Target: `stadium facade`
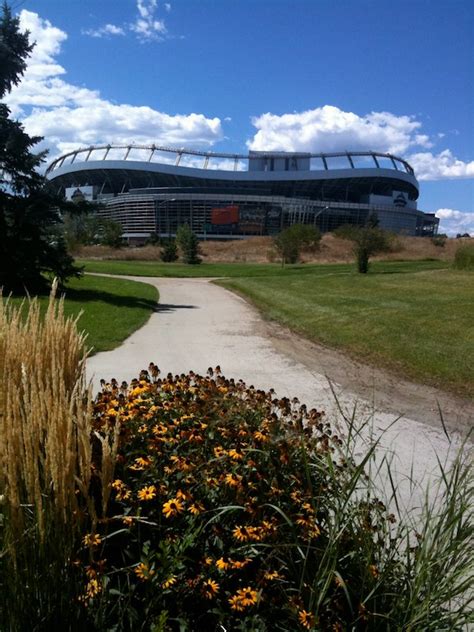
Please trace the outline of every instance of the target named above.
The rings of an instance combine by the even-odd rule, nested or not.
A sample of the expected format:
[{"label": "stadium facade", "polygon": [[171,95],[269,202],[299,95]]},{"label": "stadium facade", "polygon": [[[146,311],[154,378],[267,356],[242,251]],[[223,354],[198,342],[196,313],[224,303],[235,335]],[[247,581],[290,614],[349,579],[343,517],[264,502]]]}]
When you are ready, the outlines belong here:
[{"label": "stadium facade", "polygon": [[62,156],[49,165],[46,174],[52,186],[69,199],[80,198],[103,203],[98,213],[121,223],[125,237],[130,241],[144,241],[153,233],[163,236],[174,236],[179,225],[187,223],[200,238],[239,238],[258,235],[274,235],[293,223],[312,224],[325,233],[345,224],[364,225],[375,212],[381,227],[396,233],[419,236],[437,234],[438,221],[434,215],[417,210],[419,186],[412,167],[400,157],[370,151],[314,154],[297,152],[251,152],[247,155],[225,154],[155,146],[121,145],[84,147]]}]

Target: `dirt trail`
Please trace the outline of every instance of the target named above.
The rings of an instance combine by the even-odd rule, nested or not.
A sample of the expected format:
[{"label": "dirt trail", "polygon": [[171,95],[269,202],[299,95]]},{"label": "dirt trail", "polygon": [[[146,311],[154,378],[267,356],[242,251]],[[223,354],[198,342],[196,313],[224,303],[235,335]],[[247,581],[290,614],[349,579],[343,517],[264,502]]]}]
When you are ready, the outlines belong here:
[{"label": "dirt trail", "polygon": [[[211,366],[220,365],[225,376],[243,380],[247,383],[266,390],[273,387],[279,396],[295,396],[309,406],[324,410],[333,424],[342,424],[344,415],[351,416],[355,408],[358,420],[370,419],[375,436],[384,431],[380,449],[391,448],[396,452],[394,467],[402,484],[404,501],[412,506],[410,483],[403,478],[412,470],[415,482],[421,482],[425,474],[436,469],[436,455],[443,461],[448,460],[474,418],[474,403],[462,400],[428,387],[417,385],[395,378],[387,373],[349,360],[342,354],[311,343],[274,324],[263,321],[257,311],[242,298],[204,279],[185,279],[122,277],[155,285],[160,291],[160,303],[146,325],[132,335],[118,349],[97,354],[88,361],[88,371],[97,386],[99,378],[129,380],[152,361],[156,362],[165,374],[193,371],[203,374]],[[437,402],[439,402],[452,440],[451,445],[441,427]]]}]

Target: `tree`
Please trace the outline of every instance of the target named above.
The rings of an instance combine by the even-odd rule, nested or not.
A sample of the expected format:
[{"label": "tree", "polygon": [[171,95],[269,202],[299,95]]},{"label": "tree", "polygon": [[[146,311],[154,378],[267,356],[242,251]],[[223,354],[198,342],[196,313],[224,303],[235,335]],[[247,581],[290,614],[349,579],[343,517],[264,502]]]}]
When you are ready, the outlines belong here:
[{"label": "tree", "polygon": [[176,240],[177,244],[181,250],[183,262],[187,264],[197,264],[201,263],[201,259],[199,257],[199,242],[197,237],[195,234],[187,224],[183,224],[178,229],[176,235]]},{"label": "tree", "polygon": [[[62,226],[61,211],[72,206],[47,190],[45,178],[37,171],[45,158],[45,152],[35,153],[33,149],[43,138],[30,137],[18,121],[10,119],[11,112],[5,103],[0,103],[0,286],[9,291],[36,291],[44,289],[46,283],[45,274],[55,276],[61,281],[80,274],[80,269],[75,267],[72,257],[68,254]],[[18,85],[26,68],[26,61],[34,46],[29,40],[29,33],[20,31],[18,18],[12,16],[11,9],[4,3],[0,20],[0,100],[14,87]]]},{"label": "tree", "polygon": [[177,253],[177,249],[176,240],[169,238],[162,241],[162,249],[160,255],[161,260],[164,262],[172,262],[176,261],[178,257]]},{"label": "tree", "polygon": [[352,238],[354,243],[353,250],[356,257],[357,267],[359,273],[367,273],[369,268],[369,260],[371,256],[381,252],[386,252],[390,250],[390,237],[387,232],[377,227],[369,225],[355,229]]},{"label": "tree", "polygon": [[319,229],[310,225],[299,224],[295,224],[285,229],[274,238],[274,246],[280,255],[282,262],[282,266],[286,263],[295,263],[299,260],[300,254],[302,249],[313,250],[318,249],[321,236]]}]

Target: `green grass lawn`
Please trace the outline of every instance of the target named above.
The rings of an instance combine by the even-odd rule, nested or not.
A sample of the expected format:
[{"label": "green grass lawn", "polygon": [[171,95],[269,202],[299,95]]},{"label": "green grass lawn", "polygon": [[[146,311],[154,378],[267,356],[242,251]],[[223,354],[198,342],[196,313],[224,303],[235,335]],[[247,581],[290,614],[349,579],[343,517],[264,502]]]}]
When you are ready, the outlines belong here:
[{"label": "green grass lawn", "polygon": [[455,271],[451,269],[431,269],[423,263],[397,264],[374,264],[369,275],[361,275],[351,272],[332,274],[314,274],[296,275],[292,278],[276,276],[223,280],[220,284],[249,298],[261,311],[265,317],[275,320],[310,339],[348,352],[353,356],[369,363],[387,367],[411,378],[469,397],[474,397],[474,275],[470,272]]},{"label": "green grass lawn", "polygon": [[[74,279],[69,282],[65,291],[65,314],[77,316],[82,310],[78,323],[79,329],[85,331],[88,335],[86,343],[88,348],[92,348],[93,353],[112,349],[119,345],[132,333],[146,322],[156,306],[158,295],[156,288],[147,284],[127,280],[89,276],[85,276],[80,279]],[[48,301],[47,297],[41,297],[40,301],[45,307]],[[21,298],[10,299],[15,303],[20,304]]]},{"label": "green grass lawn", "polygon": [[[277,321],[310,339],[347,352],[354,357],[375,365],[386,367],[401,375],[470,397],[474,397],[474,275],[470,272],[452,270],[441,261],[373,262],[369,275],[358,275],[351,264],[311,264],[287,266],[283,269],[277,264],[203,264],[196,266],[137,261],[83,261],[86,271],[142,276],[193,277],[221,277],[220,284],[247,297],[259,308],[264,316]],[[114,348],[148,319],[157,295],[153,287],[129,281],[86,276],[69,284],[66,305],[69,314],[85,310],[78,325],[89,333],[89,344],[97,351]]]},{"label": "green grass lawn", "polygon": [[[177,263],[162,263],[153,261],[83,260],[78,259],[77,263],[83,265],[86,272],[123,275],[171,277],[181,278],[190,277],[259,277],[263,276],[294,277],[321,275],[348,274],[354,270],[354,264],[304,264],[288,265],[282,268],[280,264],[230,263],[203,263],[199,265],[188,265]],[[395,273],[444,268],[447,264],[441,261],[393,261],[391,262],[376,262],[372,264],[371,270],[378,272]]]}]

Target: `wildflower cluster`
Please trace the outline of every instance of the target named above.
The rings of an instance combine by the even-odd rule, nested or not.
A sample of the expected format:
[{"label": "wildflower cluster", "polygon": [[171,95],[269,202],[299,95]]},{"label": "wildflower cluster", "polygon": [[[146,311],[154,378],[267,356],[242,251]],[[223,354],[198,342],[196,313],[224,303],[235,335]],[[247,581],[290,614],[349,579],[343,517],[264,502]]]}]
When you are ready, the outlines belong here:
[{"label": "wildflower cluster", "polygon": [[113,597],[107,616],[133,619],[134,611],[151,623],[165,615],[167,629],[211,630],[220,622],[228,629],[347,629],[364,629],[377,605],[377,584],[382,570],[376,553],[386,545],[386,510],[379,501],[356,500],[352,518],[341,522],[338,509],[346,502],[354,465],[342,455],[341,441],[326,422],[322,411],[308,410],[295,399],[290,401],[222,377],[217,368],[204,377],[192,374],[160,378],[158,367],[153,365],[130,384],[105,383],[95,405],[95,427],[99,433],[120,423],[120,443],[107,516],[97,525],[97,532],[84,535],[84,548],[98,584],[87,584],[88,604],[92,607],[102,585]]}]

